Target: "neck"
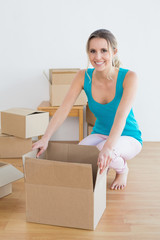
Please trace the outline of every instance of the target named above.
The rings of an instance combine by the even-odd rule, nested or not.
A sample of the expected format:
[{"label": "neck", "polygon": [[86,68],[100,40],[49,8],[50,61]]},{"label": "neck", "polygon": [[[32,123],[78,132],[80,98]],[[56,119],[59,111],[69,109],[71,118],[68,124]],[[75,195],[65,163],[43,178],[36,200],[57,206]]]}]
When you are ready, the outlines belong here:
[{"label": "neck", "polygon": [[104,81],[108,80],[109,80],[109,81],[114,79],[115,72],[115,68],[112,66],[108,68],[107,68],[103,71],[96,71],[95,69],[95,76],[97,80],[106,80]]}]

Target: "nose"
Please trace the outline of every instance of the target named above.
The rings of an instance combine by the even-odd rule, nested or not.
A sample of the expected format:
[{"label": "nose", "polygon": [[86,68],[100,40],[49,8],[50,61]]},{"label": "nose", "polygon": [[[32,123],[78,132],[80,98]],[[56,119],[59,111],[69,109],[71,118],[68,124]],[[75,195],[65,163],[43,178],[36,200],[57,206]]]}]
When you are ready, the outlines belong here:
[{"label": "nose", "polygon": [[99,52],[97,52],[95,56],[96,60],[102,59],[101,58],[101,53]]}]

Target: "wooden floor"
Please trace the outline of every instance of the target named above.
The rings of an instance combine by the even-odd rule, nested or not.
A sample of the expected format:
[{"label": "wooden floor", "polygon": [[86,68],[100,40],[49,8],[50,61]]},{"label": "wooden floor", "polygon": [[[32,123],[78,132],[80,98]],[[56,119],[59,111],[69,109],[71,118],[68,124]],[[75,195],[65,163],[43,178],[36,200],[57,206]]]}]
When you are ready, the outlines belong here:
[{"label": "wooden floor", "polygon": [[[13,183],[13,193],[6,197],[0,199],[0,240],[55,240],[53,239],[61,240],[73,240],[77,239],[84,240],[102,240],[106,239],[113,240],[160,240],[160,143],[145,143],[142,152],[135,158],[129,162],[129,166],[130,170],[128,180],[128,185],[126,189],[122,191],[115,191],[108,189],[114,177],[114,173],[110,171],[108,176],[107,191],[107,208],[95,231],[90,231],[75,229],[36,224],[26,222],[25,217],[25,202],[24,181],[22,180]],[[21,160],[12,160],[5,160],[10,161],[20,169],[22,169]]]}]

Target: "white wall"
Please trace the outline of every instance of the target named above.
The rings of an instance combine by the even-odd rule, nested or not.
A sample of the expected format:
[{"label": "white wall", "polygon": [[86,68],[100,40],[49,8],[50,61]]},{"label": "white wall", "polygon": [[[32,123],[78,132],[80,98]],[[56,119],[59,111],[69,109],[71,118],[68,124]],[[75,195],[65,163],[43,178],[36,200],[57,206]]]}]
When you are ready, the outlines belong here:
[{"label": "white wall", "polygon": [[[160,113],[159,109],[160,96],[159,92],[160,86],[159,60],[160,46],[160,35],[159,26],[160,18],[159,14],[160,4],[159,0],[136,0],[132,1],[124,0],[116,0],[112,1],[108,0],[0,0],[0,111],[13,107],[21,107],[36,108],[42,100],[48,100],[48,83],[41,72],[50,68],[71,68],[73,67],[86,68],[87,64],[87,57],[85,51],[85,47],[87,39],[91,32],[100,28],[105,28],[111,30],[117,38],[119,45],[119,57],[123,63],[123,67],[137,72],[140,81],[138,94],[134,106],[134,111],[140,126],[143,133],[143,139],[146,141],[160,141]],[[56,133],[53,138],[59,140],[65,139],[74,140],[78,140],[78,119],[74,119],[68,118],[62,126]],[[85,136],[86,134],[86,125],[85,127]]]}]

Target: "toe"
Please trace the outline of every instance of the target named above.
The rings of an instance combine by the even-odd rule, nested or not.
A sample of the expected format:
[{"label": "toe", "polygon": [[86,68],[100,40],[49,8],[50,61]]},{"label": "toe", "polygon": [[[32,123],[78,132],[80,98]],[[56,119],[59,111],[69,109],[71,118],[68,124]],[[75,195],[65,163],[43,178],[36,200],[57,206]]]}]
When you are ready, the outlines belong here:
[{"label": "toe", "polygon": [[114,190],[116,185],[114,184],[112,184],[111,187],[112,190]]}]

